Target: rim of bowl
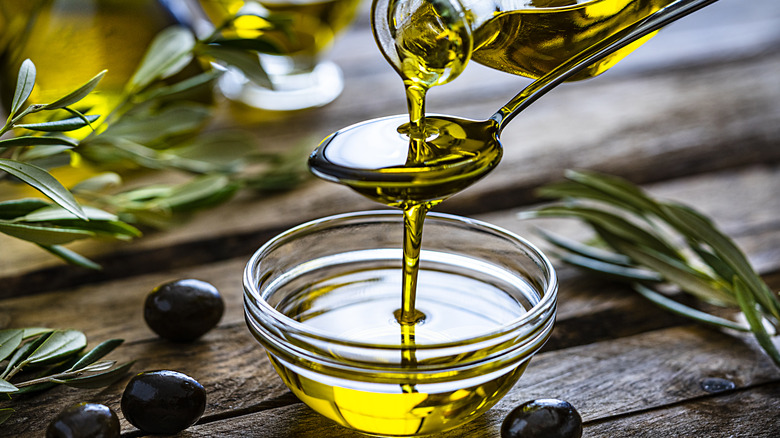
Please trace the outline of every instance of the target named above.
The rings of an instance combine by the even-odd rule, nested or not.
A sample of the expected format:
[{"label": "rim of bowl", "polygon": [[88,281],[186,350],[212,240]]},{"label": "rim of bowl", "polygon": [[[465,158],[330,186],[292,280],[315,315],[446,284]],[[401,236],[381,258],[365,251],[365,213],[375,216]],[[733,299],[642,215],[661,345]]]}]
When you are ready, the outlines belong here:
[{"label": "rim of bowl", "polygon": [[[320,227],[328,223],[361,218],[402,218],[402,213],[396,210],[369,210],[332,215],[306,222],[291,228],[271,238],[254,252],[245,266],[243,278],[244,300],[250,295],[262,312],[288,333],[294,333],[340,345],[363,348],[397,350],[401,344],[381,344],[341,338],[325,330],[317,329],[289,317],[268,304],[257,287],[253,273],[259,265],[260,259],[268,249],[305,230]],[[510,231],[484,221],[451,214],[431,212],[425,217],[445,221],[476,226],[516,241],[523,246],[542,263],[535,263],[548,273],[545,277],[548,281],[540,300],[522,315],[495,329],[475,336],[447,342],[426,344],[416,346],[417,350],[439,349],[483,342],[509,333],[548,312],[556,305],[558,285],[557,274],[548,257],[535,246],[524,238]],[[549,318],[554,318],[554,312],[537,322],[534,327],[542,327]],[[264,324],[253,315],[246,315],[251,317],[256,323]]]}]

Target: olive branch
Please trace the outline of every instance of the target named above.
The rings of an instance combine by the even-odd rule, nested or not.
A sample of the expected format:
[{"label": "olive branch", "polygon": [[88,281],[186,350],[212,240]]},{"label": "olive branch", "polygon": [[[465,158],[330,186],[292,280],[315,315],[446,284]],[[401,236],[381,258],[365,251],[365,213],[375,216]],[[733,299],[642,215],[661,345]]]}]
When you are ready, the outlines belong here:
[{"label": "olive branch", "polygon": [[[64,385],[76,388],[89,389],[107,386],[122,378],[134,363],[130,362],[119,365],[113,360],[100,360],[124,342],[120,339],[113,339],[102,342],[87,352],[83,352],[87,345],[87,338],[82,332],[75,330],[56,330],[35,327],[31,328],[0,330],[0,400],[12,400],[13,397],[43,391],[58,385]],[[0,425],[14,413],[13,408],[0,406]]]},{"label": "olive branch", "polygon": [[[574,218],[582,221],[594,230],[596,237],[590,244],[578,242],[541,230],[542,236],[557,249],[556,255],[568,264],[630,283],[639,294],[665,309],[704,324],[752,333],[758,343],[779,368],[780,355],[771,338],[780,331],[780,299],[757,274],[736,244],[716,227],[710,219],[690,207],[678,203],[657,201],[639,188],[620,178],[592,172],[566,171],[566,181],[545,186],[538,191],[541,196],[564,202],[521,213],[520,218],[555,217]],[[685,304],[660,290],[668,284],[702,303],[740,312],[747,323],[738,322]]]},{"label": "olive branch", "polygon": [[[104,238],[129,240],[141,236],[138,225],[161,228],[174,224],[184,215],[223,203],[245,188],[261,191],[285,190],[301,182],[306,176],[304,154],[263,153],[257,150],[254,138],[247,132],[238,129],[202,131],[212,113],[213,102],[203,102],[196,93],[205,88],[211,94],[211,86],[222,70],[213,67],[171,83],[172,78],[196,61],[203,66],[215,63],[236,67],[254,82],[270,84],[256,53],[275,53],[279,50],[262,36],[250,39],[225,37],[222,32],[230,27],[237,16],[225,21],[206,37],[197,39],[189,29],[179,26],[167,27],[153,40],[138,67],[126,84],[119,103],[106,115],[91,114],[78,104],[97,87],[106,69],[55,102],[26,104],[35,86],[36,70],[32,60],[22,62],[7,120],[0,130],[0,135],[13,132],[13,137],[0,139],[0,180],[23,182],[49,198],[26,198],[0,201],[0,233],[31,242],[71,264],[99,270],[100,266],[63,245],[79,239]],[[187,181],[177,184],[158,184],[117,191],[129,169],[167,170],[184,174]],[[50,163],[72,165],[85,162],[101,171],[67,189],[49,172]],[[45,112],[50,115],[43,121],[25,122],[31,115]],[[284,22],[265,17],[269,25],[282,26]]]}]

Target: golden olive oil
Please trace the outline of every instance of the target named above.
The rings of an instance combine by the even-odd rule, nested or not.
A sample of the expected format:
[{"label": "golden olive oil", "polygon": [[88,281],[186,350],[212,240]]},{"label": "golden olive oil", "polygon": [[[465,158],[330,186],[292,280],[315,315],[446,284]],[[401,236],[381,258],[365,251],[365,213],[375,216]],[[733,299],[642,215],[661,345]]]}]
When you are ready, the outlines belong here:
[{"label": "golden olive oil", "polygon": [[[475,61],[492,68],[519,75],[535,78],[542,76],[579,52],[671,3],[674,0],[520,0],[496,2],[502,7],[504,3],[521,4],[496,13],[474,31],[474,50],[472,57]],[[576,75],[573,79],[583,79],[595,76],[607,70],[650,38],[652,34],[618,51]]]},{"label": "golden olive oil", "polygon": [[274,29],[269,22],[258,16],[249,15],[240,17],[236,20],[232,30],[236,35],[245,38],[254,38],[261,35],[274,43],[283,55],[297,56],[301,55],[314,56],[331,46],[335,36],[349,25],[354,17],[360,0],[340,0],[308,1],[294,0],[284,1],[274,0],[254,2],[250,0],[200,0],[200,4],[211,21],[217,26],[244,8],[251,12],[253,5],[258,12],[264,9],[278,19],[284,20],[284,29]]},{"label": "golden olive oil", "polygon": [[[509,281],[512,286],[496,285],[495,273],[470,257],[433,254],[420,269],[418,307],[427,316],[412,326],[415,333],[412,340],[404,336],[404,326],[391,315],[398,306],[399,279],[396,253],[394,262],[381,262],[382,257],[366,257],[351,253],[343,258],[362,260],[337,269],[339,273],[313,272],[290,280],[305,287],[288,299],[275,305],[277,310],[313,329],[328,333],[328,337],[370,345],[403,345],[386,360],[408,367],[412,376],[403,384],[398,384],[378,369],[375,375],[360,377],[346,369],[342,373],[329,371],[327,377],[319,371],[309,370],[281,357],[271,357],[272,362],[285,383],[303,401],[317,411],[340,424],[371,434],[386,436],[401,436],[430,433],[448,429],[487,410],[511,388],[524,371],[528,362],[501,367],[487,362],[478,369],[470,369],[468,377],[461,377],[456,365],[487,358],[495,351],[474,351],[463,357],[447,357],[454,367],[449,372],[425,373],[416,370],[441,362],[442,358],[428,359],[424,348],[428,345],[452,344],[492,332],[525,314],[531,305],[519,296],[534,296],[532,286],[519,276]],[[333,356],[334,362],[350,363],[351,358]]]},{"label": "golden olive oil", "polygon": [[[400,208],[404,211],[404,256],[401,306],[395,317],[405,324],[412,324],[426,316],[415,309],[416,279],[425,215],[429,209],[480,179],[497,165],[502,155],[502,149],[495,132],[490,130],[488,124],[451,118],[430,116],[425,119],[425,138],[414,140],[411,125],[401,116],[366,122],[340,131],[327,138],[310,160],[310,167],[315,174],[344,184],[369,198],[388,206]],[[410,151],[414,151],[414,159],[409,159]],[[385,134],[396,131],[394,136]]]},{"label": "golden olive oil", "polygon": [[[409,119],[399,116],[365,122],[341,130],[325,139],[309,160],[312,171],[320,177],[342,183],[375,201],[404,210],[402,270],[355,267],[347,275],[310,282],[292,301],[276,307],[287,315],[346,339],[375,344],[400,343],[396,360],[411,370],[425,369],[425,343],[458,342],[447,331],[456,327],[478,334],[490,326],[470,326],[475,315],[486,317],[502,313],[501,304],[489,309],[481,307],[494,285],[485,277],[426,269],[422,239],[424,218],[430,208],[468,186],[492,170],[500,160],[502,151],[496,126],[488,122],[475,122],[449,117],[425,116],[425,95],[430,86],[444,84],[459,74],[468,60],[472,37],[458,20],[450,20],[430,3],[402,20],[390,21],[399,61],[395,66],[406,87]],[[491,407],[479,402],[490,398],[488,394],[505,394],[523,372],[527,363],[497,372],[485,370],[485,378],[468,385],[459,380],[454,387],[427,380],[422,371],[402,384],[385,383],[379,370],[372,381],[358,381],[347,373],[326,378],[282,359],[272,359],[280,375],[297,396],[324,415],[345,426],[385,436],[420,435],[448,428],[447,422],[458,423]],[[512,11],[497,12],[474,30],[472,58],[490,67],[529,77],[540,77],[579,52],[672,1],[668,0],[528,0]],[[645,40],[641,40],[583,72],[579,78],[595,76],[611,66]],[[343,293],[361,297],[350,303],[326,298]],[[452,357],[454,369],[468,358]],[[385,55],[392,64],[394,54]],[[401,289],[400,308],[396,297]],[[439,328],[432,322],[445,321]]]}]

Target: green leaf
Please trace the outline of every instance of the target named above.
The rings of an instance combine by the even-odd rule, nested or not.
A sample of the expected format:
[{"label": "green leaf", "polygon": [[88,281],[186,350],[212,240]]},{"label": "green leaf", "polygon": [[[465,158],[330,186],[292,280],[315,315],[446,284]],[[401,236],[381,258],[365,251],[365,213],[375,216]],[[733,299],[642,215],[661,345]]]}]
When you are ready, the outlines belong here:
[{"label": "green leaf", "polygon": [[19,388],[18,388],[9,382],[3,379],[0,379],[0,393],[10,393],[19,391]]},{"label": "green leaf", "polygon": [[646,267],[660,274],[668,281],[677,285],[682,289],[702,299],[718,305],[736,305],[735,299],[725,291],[708,276],[694,269],[678,259],[671,258],[666,255],[649,248],[632,245],[626,242],[618,245],[618,249],[641,265]]},{"label": "green leaf", "polygon": [[104,172],[79,182],[70,189],[75,193],[92,193],[99,192],[107,188],[120,186],[122,182],[122,178],[119,174],[112,172]]},{"label": "green leaf", "polygon": [[0,374],[0,378],[10,379],[9,375],[13,375],[14,370],[24,361],[28,358],[30,354],[42,344],[53,332],[49,330],[38,334],[38,337],[29,342],[22,344],[8,360],[5,370]]},{"label": "green leaf", "polygon": [[36,189],[51,199],[56,203],[80,218],[87,219],[81,207],[75,200],[72,194],[53,177],[43,169],[28,163],[24,163],[0,158],[0,169],[18,178],[27,184]]},{"label": "green leaf", "polygon": [[206,175],[195,179],[188,183],[175,187],[171,194],[165,198],[159,199],[157,203],[160,205],[173,210],[182,210],[195,208],[206,203],[215,198],[220,199],[224,196],[232,196],[236,189],[235,185],[224,175],[215,174],[213,175]]},{"label": "green leaf", "polygon": [[47,132],[61,132],[70,131],[82,128],[97,120],[101,116],[97,115],[85,115],[86,120],[81,117],[74,117],[56,121],[27,124],[20,124],[13,126],[16,128],[21,128],[38,131]]},{"label": "green leaf", "polygon": [[574,266],[608,276],[617,277],[624,280],[633,281],[660,282],[664,278],[659,274],[649,270],[614,264],[574,254],[558,254],[557,256],[563,261]]},{"label": "green leaf", "polygon": [[67,386],[83,389],[93,389],[108,386],[114,383],[125,376],[134,363],[133,361],[104,372],[78,377],[77,378],[63,379],[61,382]]},{"label": "green leaf", "polygon": [[101,270],[102,268],[100,265],[85,257],[69,249],[59,245],[38,245],[43,249],[72,265],[94,270]]},{"label": "green leaf", "polygon": [[15,90],[12,102],[9,119],[13,117],[29,97],[34,87],[36,74],[36,69],[33,63],[30,59],[25,59],[22,64],[19,71]]},{"label": "green leaf", "polygon": [[0,202],[0,219],[7,220],[14,219],[18,217],[23,216],[31,212],[50,205],[52,205],[43,200],[35,198],[24,198]]},{"label": "green leaf", "polygon": [[[29,213],[22,217],[17,218],[17,221],[32,222],[54,221],[79,219],[70,212],[56,205],[50,205]],[[86,220],[105,221],[114,221],[118,220],[117,216],[94,207],[89,206],[82,207]]]},{"label": "green leaf", "polygon": [[110,339],[99,344],[79,359],[74,365],[70,367],[68,371],[78,370],[92,364],[106,355],[115,349],[125,341],[122,339]]},{"label": "green leaf", "polygon": [[567,206],[551,206],[542,208],[530,213],[536,217],[564,217],[577,218],[585,221],[594,226],[599,226],[623,240],[637,243],[674,258],[679,258],[677,250],[662,239],[646,230],[619,216],[602,210],[575,205]]},{"label": "green leaf", "polygon": [[535,230],[548,242],[571,253],[580,255],[588,258],[615,265],[631,266],[632,262],[630,258],[622,254],[600,249],[593,246],[559,236],[542,229]]},{"label": "green leaf", "polygon": [[[121,120],[116,122],[99,136],[100,141],[108,141],[118,147],[128,143],[144,147],[151,147],[159,143],[165,147],[169,146],[164,140],[173,136],[192,133],[200,129],[211,115],[210,109],[205,106],[186,103],[174,105],[168,106],[162,110],[154,113],[146,112],[124,116]],[[143,154],[155,157],[155,153],[150,151]]]},{"label": "green leaf", "polygon": [[60,360],[77,353],[86,347],[87,343],[86,337],[82,332],[75,330],[66,330],[62,331],[56,331],[44,341],[26,360],[29,364],[38,364],[54,362]]},{"label": "green leaf", "polygon": [[77,140],[66,137],[44,136],[22,136],[1,140],[0,141],[0,147],[34,146],[65,146],[74,147],[78,145]]},{"label": "green leaf", "polygon": [[651,198],[640,188],[621,178],[609,175],[590,172],[567,170],[565,174],[567,178],[593,190],[594,192],[603,194],[602,200],[616,206],[628,209],[644,216],[648,213],[658,214],[660,208],[657,202]]},{"label": "green leaf", "polygon": [[35,225],[21,224],[4,221],[0,221],[0,232],[7,234],[13,237],[43,245],[58,245],[70,242],[75,240],[94,237],[95,233],[83,229],[41,225]]},{"label": "green leaf", "polygon": [[127,84],[126,89],[129,93],[137,92],[156,80],[162,79],[178,72],[192,59],[192,51],[195,46],[196,41],[191,31],[182,26],[172,26],[164,30],[157,35],[150,45],[138,68]]},{"label": "green leaf", "polygon": [[0,424],[1,424],[8,420],[12,414],[13,414],[14,410],[10,408],[0,408]]},{"label": "green leaf", "polygon": [[78,102],[91,93],[98,84],[108,70],[103,70],[77,89],[65,96],[51,103],[45,105],[43,109],[50,110],[63,108]]},{"label": "green leaf", "polygon": [[142,100],[160,99],[178,95],[209,83],[221,75],[221,72],[215,71],[209,71],[191,77],[173,84],[152,89],[138,97]]},{"label": "green leaf", "polygon": [[[50,146],[48,147],[37,147],[25,150],[16,157],[18,161],[25,162],[31,162],[36,160],[40,160],[62,154],[64,157],[64,152],[71,150],[73,148],[69,146]],[[70,156],[68,156],[66,160],[70,161]]]},{"label": "green leaf", "polygon": [[760,313],[756,310],[756,302],[750,291],[739,277],[734,277],[734,289],[741,309],[746,318],[757,341],[778,367],[780,364],[780,353],[774,345],[771,338],[764,327]]},{"label": "green leaf", "polygon": [[48,328],[42,327],[29,327],[24,329],[24,338],[27,339],[37,336],[45,334],[51,333],[54,331]]},{"label": "green leaf", "polygon": [[213,46],[210,45],[202,47],[201,51],[203,55],[212,57],[217,60],[229,66],[231,66],[239,70],[250,80],[258,85],[269,88],[273,88],[272,82],[263,68],[257,55],[253,53],[221,46]]},{"label": "green leaf", "polygon": [[234,172],[245,163],[247,156],[255,150],[253,138],[247,133],[242,131],[229,131],[227,132],[211,132],[205,133],[178,147],[166,151],[166,155],[177,168],[182,168],[201,173],[220,172]]},{"label": "green leaf", "polygon": [[687,306],[669,298],[641,284],[636,283],[632,285],[638,293],[663,308],[677,314],[705,324],[732,329],[740,331],[749,331],[749,329],[732,321],[718,317],[691,307]]},{"label": "green leaf", "polygon": [[7,329],[5,330],[0,330],[0,362],[1,362],[11,355],[19,346],[23,340],[24,330],[16,329]]},{"label": "green leaf", "polygon": [[688,238],[709,246],[717,256],[723,260],[732,269],[751,291],[756,300],[771,314],[777,319],[780,319],[780,301],[756,273],[741,250],[725,235],[715,228],[710,220],[692,209],[681,205],[673,204],[667,204],[663,206],[671,224]]},{"label": "green leaf", "polygon": [[701,258],[704,263],[708,265],[719,278],[724,281],[729,281],[729,279],[733,279],[736,273],[729,265],[698,242],[689,242],[689,245],[694,252]]},{"label": "green leaf", "polygon": [[[91,124],[94,120],[90,120],[90,116],[86,115],[79,111],[75,109],[70,107],[65,107],[64,110],[72,114],[81,120],[94,131],[94,129]],[[100,117],[98,116],[94,116],[98,118]]]}]

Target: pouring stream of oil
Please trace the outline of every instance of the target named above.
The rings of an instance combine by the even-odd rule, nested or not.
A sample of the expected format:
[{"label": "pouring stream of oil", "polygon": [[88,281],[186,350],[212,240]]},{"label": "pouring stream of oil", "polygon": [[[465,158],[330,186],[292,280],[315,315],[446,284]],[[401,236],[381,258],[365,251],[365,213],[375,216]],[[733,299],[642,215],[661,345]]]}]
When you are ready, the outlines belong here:
[{"label": "pouring stream of oil", "polygon": [[[669,0],[650,0],[651,10],[645,12],[645,19],[632,15],[626,17],[616,13],[611,25],[610,35],[570,58],[558,60],[559,65],[530,84],[487,120],[479,121],[425,114],[425,96],[430,87],[447,83],[459,75],[473,54],[479,62],[508,71],[521,67],[508,65],[505,58],[491,60],[487,54],[473,48],[473,39],[466,14],[458,2],[426,0],[418,9],[406,10],[401,6],[405,0],[374,0],[372,22],[376,39],[385,56],[404,80],[409,116],[395,116],[367,121],[343,129],[327,137],[310,156],[309,165],[313,173],[322,178],[343,184],[384,205],[401,208],[404,218],[403,270],[401,307],[393,313],[401,328],[402,360],[407,363],[415,363],[415,325],[425,320],[425,315],[414,308],[424,218],[431,208],[489,173],[500,162],[502,151],[499,135],[508,122],[534,101],[566,80],[592,76],[604,70],[587,69],[600,61],[602,65],[622,49],[630,51],[660,28],[718,0],[678,0],[665,7]],[[524,18],[527,26],[532,26],[535,18],[553,20],[557,18],[537,12]],[[554,9],[549,14],[560,14],[558,23],[565,28],[567,9]],[[411,384],[403,392],[416,392]],[[604,19],[597,24],[604,27]],[[614,3],[624,6],[622,0]]]}]

